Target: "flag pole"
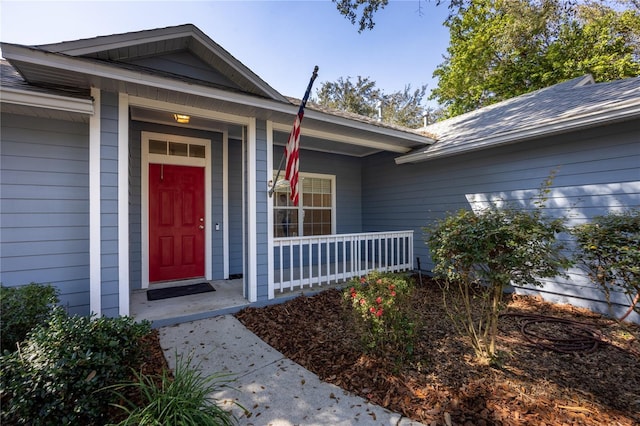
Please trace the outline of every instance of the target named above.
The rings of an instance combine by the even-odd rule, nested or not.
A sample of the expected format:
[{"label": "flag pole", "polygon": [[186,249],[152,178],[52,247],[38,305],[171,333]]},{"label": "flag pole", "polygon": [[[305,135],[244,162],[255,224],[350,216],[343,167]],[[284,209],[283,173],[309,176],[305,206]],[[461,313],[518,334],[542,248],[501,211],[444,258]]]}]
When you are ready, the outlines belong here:
[{"label": "flag pole", "polygon": [[[302,122],[302,116],[314,82],[317,77],[319,68],[317,65],[314,68],[313,73],[309,82],[306,90],[300,105],[297,116]],[[270,188],[268,194],[270,198],[273,195],[286,156],[286,149],[281,159],[277,172],[276,176]],[[292,134],[295,129],[292,129]],[[290,136],[291,139],[291,133]]]}]

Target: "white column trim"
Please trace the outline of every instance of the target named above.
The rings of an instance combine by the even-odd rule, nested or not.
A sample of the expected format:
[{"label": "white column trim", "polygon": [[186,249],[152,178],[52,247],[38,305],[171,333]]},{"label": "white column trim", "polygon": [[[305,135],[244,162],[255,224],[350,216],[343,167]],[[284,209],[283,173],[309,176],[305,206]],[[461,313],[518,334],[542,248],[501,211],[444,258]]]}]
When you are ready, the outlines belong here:
[{"label": "white column trim", "polygon": [[222,154],[223,160],[222,181],[223,189],[223,216],[222,220],[223,244],[223,275],[224,279],[229,279],[229,273],[229,206],[229,153],[228,148],[229,142],[228,131],[224,131],[223,134]]},{"label": "white column trim", "polygon": [[101,93],[99,89],[95,88],[91,88],[91,94],[94,104],[94,114],[90,116],[89,121],[89,279],[90,301],[90,312],[98,316],[102,316],[101,304],[101,202],[100,162],[101,152]]},{"label": "white column trim", "polygon": [[[267,197],[267,227],[268,249],[267,257],[268,267],[268,299],[274,299],[274,270],[273,265],[274,259],[273,236],[273,201],[272,197]],[[267,168],[264,183],[273,180],[273,122],[269,120],[266,124],[267,142]],[[265,188],[265,192],[269,190],[269,188]],[[272,185],[276,185],[274,181]]]},{"label": "white column trim", "polygon": [[256,204],[257,186],[256,180],[257,138],[256,119],[252,118],[249,123],[247,129],[247,230],[247,238],[248,242],[247,253],[247,268],[248,302],[257,302],[257,208]]},{"label": "white column trim", "polygon": [[128,94],[119,93],[118,120],[118,259],[119,281],[119,314],[123,316],[128,316],[130,311],[129,266],[129,155],[129,117]]},{"label": "white column trim", "polygon": [[[171,164],[201,167],[205,167],[205,230],[209,230],[205,234],[205,279],[212,280],[212,231],[212,219],[211,215],[212,189],[211,178],[212,174],[211,155],[211,140],[170,134],[141,131],[141,192],[140,196],[141,214],[141,289],[149,289],[149,222],[148,190],[149,184],[148,179],[149,163],[155,161],[165,164]],[[179,142],[205,144],[205,159],[173,156],[155,156],[149,153],[148,147],[149,139],[168,140]]]}]

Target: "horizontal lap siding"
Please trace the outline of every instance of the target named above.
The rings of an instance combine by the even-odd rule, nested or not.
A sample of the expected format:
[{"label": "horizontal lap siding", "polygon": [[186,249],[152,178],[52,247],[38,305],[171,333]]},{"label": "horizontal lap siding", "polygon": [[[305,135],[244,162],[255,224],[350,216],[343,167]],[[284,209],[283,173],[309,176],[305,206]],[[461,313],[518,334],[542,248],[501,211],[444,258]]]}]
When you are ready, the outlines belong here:
[{"label": "horizontal lap siding", "polygon": [[243,199],[242,194],[242,150],[243,142],[239,140],[229,140],[228,149],[229,160],[228,161],[228,170],[229,176],[228,183],[229,187],[228,192],[228,212],[229,222],[228,226],[229,234],[229,275],[243,274],[243,268],[242,219],[243,215],[242,204]]},{"label": "horizontal lap siding", "polygon": [[89,249],[88,128],[85,124],[7,114],[2,114],[0,158],[0,282],[6,286],[22,285],[30,282],[49,283],[59,288],[61,303],[72,313],[89,314]]},{"label": "horizontal lap siding", "polygon": [[[433,268],[424,239],[423,227],[459,209],[467,209],[506,200],[518,206],[529,206],[544,180],[556,169],[556,174],[547,203],[547,215],[566,218],[570,225],[582,223],[595,215],[640,206],[640,124],[636,121],[493,149],[448,158],[438,159],[415,164],[395,165],[391,154],[381,154],[367,158],[363,176],[363,224],[367,231],[410,229],[415,231],[415,255],[420,258],[422,268],[429,270]],[[558,301],[567,301],[601,311],[607,310],[603,303],[593,303],[592,299],[601,299],[601,295],[581,272],[572,269],[570,280],[557,279],[547,283],[544,289],[546,298]],[[625,299],[617,295],[616,302],[624,303]]]},{"label": "horizontal lap siding", "polygon": [[[361,203],[362,179],[362,160],[354,157],[305,150],[301,150],[299,167],[300,173],[312,173],[332,175],[336,176],[336,230],[338,234],[345,233],[355,233],[362,232],[362,207]],[[274,146],[273,156],[274,160],[274,167],[277,167],[283,154],[284,147]],[[280,178],[284,179],[284,166]]]}]

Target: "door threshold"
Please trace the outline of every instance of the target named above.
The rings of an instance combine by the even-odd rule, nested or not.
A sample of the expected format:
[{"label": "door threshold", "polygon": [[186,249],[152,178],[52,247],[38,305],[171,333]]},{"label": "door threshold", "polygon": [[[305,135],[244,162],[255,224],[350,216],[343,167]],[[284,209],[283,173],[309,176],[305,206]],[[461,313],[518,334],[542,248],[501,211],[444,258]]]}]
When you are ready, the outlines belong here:
[{"label": "door threshold", "polygon": [[150,283],[146,290],[153,289],[158,289],[170,287],[186,286],[203,282],[211,282],[203,277],[199,278],[192,278],[183,280],[179,280],[165,281],[154,283]]}]

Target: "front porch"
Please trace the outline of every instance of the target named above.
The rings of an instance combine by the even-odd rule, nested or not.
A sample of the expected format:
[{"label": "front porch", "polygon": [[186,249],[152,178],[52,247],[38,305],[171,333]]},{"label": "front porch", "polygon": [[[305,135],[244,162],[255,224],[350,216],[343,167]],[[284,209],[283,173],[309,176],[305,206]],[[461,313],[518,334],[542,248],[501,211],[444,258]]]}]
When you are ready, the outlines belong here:
[{"label": "front porch", "polygon": [[152,322],[155,328],[222,315],[235,313],[248,306],[264,306],[285,301],[303,295],[311,295],[330,288],[339,288],[352,278],[362,276],[374,270],[393,272],[407,271],[413,269],[413,231],[388,232],[328,235],[324,236],[278,238],[274,239],[272,269],[273,276],[269,285],[274,290],[269,300],[250,303],[243,294],[244,280],[240,279],[209,281],[216,291],[212,292],[153,301],[147,301],[146,290],[137,290],[131,293],[131,315],[138,320],[146,319]]}]

